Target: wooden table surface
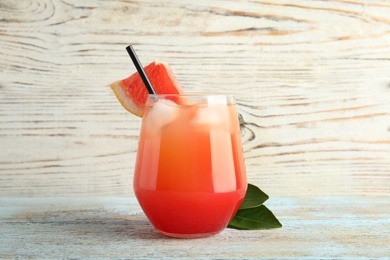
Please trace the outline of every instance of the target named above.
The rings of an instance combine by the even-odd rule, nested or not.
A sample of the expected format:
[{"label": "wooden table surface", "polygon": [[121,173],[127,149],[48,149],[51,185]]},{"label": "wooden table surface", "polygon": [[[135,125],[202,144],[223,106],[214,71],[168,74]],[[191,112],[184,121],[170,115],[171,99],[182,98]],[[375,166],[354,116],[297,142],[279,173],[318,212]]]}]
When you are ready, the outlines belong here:
[{"label": "wooden table surface", "polygon": [[361,198],[282,198],[276,198],[266,204],[277,214],[284,225],[281,229],[258,231],[243,231],[228,229],[213,237],[198,239],[172,239],[159,234],[148,221],[133,197],[106,197],[88,198],[8,198],[0,199],[0,257],[5,259],[17,257],[26,258],[38,258],[105,259],[109,258],[124,259],[166,258],[193,259],[229,259],[233,258],[246,259],[262,258],[271,259],[371,259],[378,258],[389,259],[390,204],[387,199]]},{"label": "wooden table surface", "polygon": [[[152,1],[0,0],[0,258],[296,258],[346,259],[365,258],[389,258],[390,209],[390,1],[251,0],[199,1],[184,0]],[[283,223],[283,229],[247,232],[228,229],[214,238],[192,240],[167,239],[156,234],[134,200],[132,181],[140,124],[140,120],[123,109],[107,85],[112,82],[126,77],[136,71],[124,48],[129,44],[133,44],[144,66],[156,59],[168,62],[186,92],[206,92],[231,93],[236,96],[242,120],[243,145],[249,182],[258,186],[271,197],[267,204]]]}]

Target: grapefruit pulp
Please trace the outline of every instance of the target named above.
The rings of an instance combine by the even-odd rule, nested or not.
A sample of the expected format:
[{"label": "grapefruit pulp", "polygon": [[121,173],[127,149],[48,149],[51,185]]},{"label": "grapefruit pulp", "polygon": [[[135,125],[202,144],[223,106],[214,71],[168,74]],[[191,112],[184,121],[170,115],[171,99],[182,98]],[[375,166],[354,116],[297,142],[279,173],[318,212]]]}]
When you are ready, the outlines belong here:
[{"label": "grapefruit pulp", "polygon": [[[142,117],[145,103],[149,94],[138,72],[136,72],[125,79],[116,81],[110,84],[111,89],[113,90],[117,98],[124,108],[133,114]],[[167,63],[155,60],[144,68],[145,72],[147,75],[157,94],[183,94],[183,91],[172,71],[170,67]]]}]

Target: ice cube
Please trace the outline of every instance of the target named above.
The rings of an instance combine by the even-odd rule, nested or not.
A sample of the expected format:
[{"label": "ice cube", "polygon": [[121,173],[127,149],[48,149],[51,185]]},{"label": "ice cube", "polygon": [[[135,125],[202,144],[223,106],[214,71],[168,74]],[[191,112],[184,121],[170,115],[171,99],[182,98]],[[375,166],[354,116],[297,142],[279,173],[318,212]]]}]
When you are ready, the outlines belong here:
[{"label": "ice cube", "polygon": [[229,122],[229,111],[227,106],[225,105],[208,105],[210,106],[199,107],[199,108],[196,115],[193,120],[192,123],[197,124],[210,125],[225,124],[223,123],[228,124]]},{"label": "ice cube", "polygon": [[151,133],[157,133],[166,125],[175,120],[178,114],[178,105],[174,102],[170,100],[160,99],[153,104],[144,120],[146,120],[147,121],[146,130],[147,131]]}]

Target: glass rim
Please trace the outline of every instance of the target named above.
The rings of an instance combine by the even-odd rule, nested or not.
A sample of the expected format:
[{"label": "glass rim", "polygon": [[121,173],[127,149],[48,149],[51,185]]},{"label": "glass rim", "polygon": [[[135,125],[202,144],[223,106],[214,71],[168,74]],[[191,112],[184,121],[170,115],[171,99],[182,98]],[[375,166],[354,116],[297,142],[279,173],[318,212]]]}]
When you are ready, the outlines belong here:
[{"label": "glass rim", "polygon": [[148,100],[147,105],[151,100],[153,104],[154,103],[160,99],[165,100],[172,100],[181,99],[181,98],[190,100],[194,102],[193,105],[198,104],[204,103],[211,104],[236,104],[236,99],[234,95],[229,93],[225,94],[215,93],[209,93],[196,92],[192,93],[172,94],[148,94]]},{"label": "glass rim", "polygon": [[235,98],[235,95],[230,93],[222,94],[224,93],[214,93],[200,92],[196,92],[190,93],[192,92],[186,92],[188,93],[176,94],[148,94],[149,97],[174,97],[172,96],[179,97],[220,97]]}]

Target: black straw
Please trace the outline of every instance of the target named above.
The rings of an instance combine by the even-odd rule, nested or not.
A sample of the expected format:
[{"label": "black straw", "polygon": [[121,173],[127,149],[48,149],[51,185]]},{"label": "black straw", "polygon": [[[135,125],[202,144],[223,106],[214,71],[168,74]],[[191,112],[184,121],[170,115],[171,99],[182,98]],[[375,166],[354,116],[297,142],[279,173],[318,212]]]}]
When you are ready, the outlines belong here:
[{"label": "black straw", "polygon": [[141,63],[140,62],[132,46],[133,45],[130,45],[126,47],[126,49],[134,64],[145,86],[148,91],[149,94],[156,94],[156,92],[153,87],[146,74]]}]

